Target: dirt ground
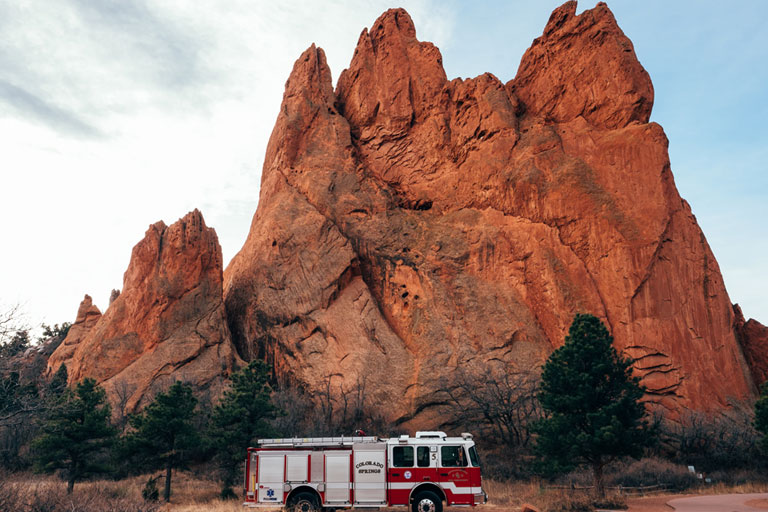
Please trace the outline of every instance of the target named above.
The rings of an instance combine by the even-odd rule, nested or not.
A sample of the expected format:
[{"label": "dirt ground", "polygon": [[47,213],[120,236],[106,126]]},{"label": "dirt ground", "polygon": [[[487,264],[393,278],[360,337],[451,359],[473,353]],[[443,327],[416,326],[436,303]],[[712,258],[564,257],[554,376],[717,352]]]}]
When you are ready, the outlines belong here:
[{"label": "dirt ground", "polygon": [[651,496],[632,498],[627,499],[628,512],[672,512],[674,509],[665,503],[671,500],[677,498],[688,496],[688,495],[677,494],[677,495],[666,494],[666,495]]},{"label": "dirt ground", "polygon": [[768,510],[768,499],[754,499],[756,500],[751,500],[746,502],[746,505],[750,506],[754,508]]}]

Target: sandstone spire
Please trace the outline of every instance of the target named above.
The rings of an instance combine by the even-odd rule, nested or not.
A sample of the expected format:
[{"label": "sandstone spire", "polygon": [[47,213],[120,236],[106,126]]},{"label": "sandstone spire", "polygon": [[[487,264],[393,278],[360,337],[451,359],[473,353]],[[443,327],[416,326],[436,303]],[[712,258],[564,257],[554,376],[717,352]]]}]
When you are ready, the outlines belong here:
[{"label": "sandstone spire", "polygon": [[177,380],[187,381],[200,390],[212,389],[215,393],[239,360],[232,346],[223,306],[221,252],[215,230],[207,227],[200,212],[196,209],[169,227],[162,222],[151,225],[142,240],[134,247],[130,263],[125,273],[122,291],[102,316],[86,329],[88,316],[84,316],[83,326],[75,330],[87,301],[90,306],[90,296],[81,305],[78,318],[64,343],[50,358],[48,371],[53,374],[61,363],[67,363],[70,383],[90,376],[105,386],[112,401],[116,400],[118,394],[127,394],[127,409],[131,410],[151,398],[152,393]]}]

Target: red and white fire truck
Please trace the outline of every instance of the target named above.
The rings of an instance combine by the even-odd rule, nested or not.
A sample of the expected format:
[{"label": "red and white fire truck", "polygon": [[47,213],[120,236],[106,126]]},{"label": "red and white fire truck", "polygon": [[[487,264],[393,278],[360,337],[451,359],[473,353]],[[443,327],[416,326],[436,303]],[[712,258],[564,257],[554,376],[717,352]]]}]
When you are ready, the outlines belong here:
[{"label": "red and white fire truck", "polygon": [[387,439],[369,436],[306,438],[260,439],[257,447],[248,449],[245,478],[245,505],[252,507],[285,507],[303,512],[312,512],[327,508],[368,508],[406,506],[417,512],[441,512],[443,503],[450,506],[472,506],[485,503],[488,498],[481,485],[480,462],[471,433],[449,438],[444,432],[417,432],[415,438],[407,435]]}]

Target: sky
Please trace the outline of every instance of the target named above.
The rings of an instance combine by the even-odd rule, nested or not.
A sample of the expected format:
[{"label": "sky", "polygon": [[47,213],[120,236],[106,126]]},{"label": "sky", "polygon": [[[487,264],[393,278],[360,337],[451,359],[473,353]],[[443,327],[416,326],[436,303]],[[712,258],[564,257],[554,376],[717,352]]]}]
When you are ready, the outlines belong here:
[{"label": "sky", "polygon": [[[448,78],[471,77],[490,71],[503,81],[513,78],[524,50],[541,34],[551,12],[562,2],[517,0],[474,2],[451,0],[355,1],[157,0],[0,0],[0,214],[3,230],[0,254],[0,309],[19,303],[30,326],[74,321],[79,302],[87,292],[104,311],[112,288],[119,289],[133,249],[150,224],[163,219],[168,225],[196,207],[218,234],[226,264],[243,245],[256,207],[265,148],[281,103],[284,85],[296,58],[313,42],[324,49],[335,81],[350,60],[360,32],[389,7],[403,6],[413,17],[419,39],[434,42],[441,50]],[[655,105],[651,119],[661,124],[670,140],[670,160],[679,191],[690,204],[719,263],[731,300],[742,305],[745,315],[768,323],[768,226],[768,30],[768,2],[743,0],[725,5],[720,1],[616,0],[607,2],[654,83]],[[596,3],[581,1],[579,13]]]}]

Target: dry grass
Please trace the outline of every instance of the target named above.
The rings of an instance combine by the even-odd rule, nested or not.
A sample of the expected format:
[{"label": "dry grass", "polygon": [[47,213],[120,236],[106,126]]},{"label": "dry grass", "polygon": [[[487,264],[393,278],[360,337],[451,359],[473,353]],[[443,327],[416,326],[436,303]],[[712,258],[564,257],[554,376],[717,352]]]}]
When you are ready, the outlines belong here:
[{"label": "dry grass", "polygon": [[[36,512],[240,512],[244,510],[240,499],[224,501],[218,498],[220,488],[217,481],[203,479],[187,472],[176,472],[174,476],[171,503],[146,503],[141,496],[141,491],[151,474],[114,481],[105,480],[77,483],[72,497],[67,497],[65,484],[56,478],[28,474],[0,475],[0,510],[28,510]],[[484,479],[484,487],[491,501],[482,510],[495,511],[519,511],[524,503],[534,504],[543,512],[576,512],[593,510],[592,501],[587,494],[568,490],[542,488],[539,481],[517,482],[504,482]],[[716,494],[768,492],[768,483],[747,483],[736,485],[719,484],[703,486],[689,490],[689,494]],[[643,500],[633,498],[629,500],[630,512],[652,510],[656,508],[642,508]],[[648,505],[664,502],[675,497],[671,494],[645,500]],[[625,502],[624,498],[614,496],[613,508],[621,508]],[[157,484],[162,489],[162,478]],[[400,511],[404,509],[398,508],[391,511]]]},{"label": "dry grass", "polygon": [[709,495],[728,494],[767,493],[768,491],[768,483],[762,482],[748,482],[737,484],[729,484],[721,482],[709,485],[704,485],[693,489],[689,489],[687,492],[691,494],[705,494]]}]

